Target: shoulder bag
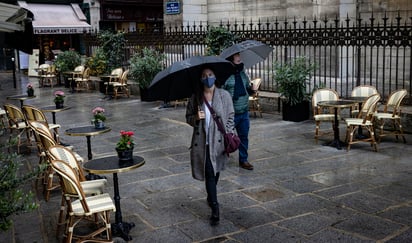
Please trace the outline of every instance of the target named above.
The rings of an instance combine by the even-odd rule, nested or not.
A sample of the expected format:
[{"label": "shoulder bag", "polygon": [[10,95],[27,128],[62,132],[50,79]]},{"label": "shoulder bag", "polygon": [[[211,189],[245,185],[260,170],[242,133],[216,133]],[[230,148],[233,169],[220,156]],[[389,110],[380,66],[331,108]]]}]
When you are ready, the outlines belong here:
[{"label": "shoulder bag", "polygon": [[204,98],[204,101],[217,125],[219,131],[223,134],[224,140],[225,151],[227,155],[236,151],[238,148],[240,144],[240,139],[236,134],[232,133],[227,133],[223,125],[217,116],[213,108],[209,105],[208,101]]}]

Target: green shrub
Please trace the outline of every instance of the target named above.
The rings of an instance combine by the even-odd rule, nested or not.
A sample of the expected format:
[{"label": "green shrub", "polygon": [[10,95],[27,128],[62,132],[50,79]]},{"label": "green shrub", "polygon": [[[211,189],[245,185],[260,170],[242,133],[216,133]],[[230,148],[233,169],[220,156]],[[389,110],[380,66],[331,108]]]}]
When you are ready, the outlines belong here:
[{"label": "green shrub", "polygon": [[34,201],[33,194],[31,191],[27,192],[23,189],[24,185],[34,178],[36,178],[45,168],[44,166],[38,167],[33,171],[25,174],[20,174],[20,167],[24,161],[21,157],[14,153],[6,153],[6,147],[3,143],[0,147],[0,231],[6,231],[11,227],[12,223],[11,216],[30,211],[35,209],[39,206]]},{"label": "green shrub", "polygon": [[149,48],[145,47],[141,52],[138,52],[133,55],[130,60],[130,69],[129,74],[132,79],[133,80],[138,83],[140,88],[147,88],[150,84],[156,74],[161,71],[164,67],[165,55],[161,53],[153,48]]},{"label": "green shrub", "polygon": [[108,72],[107,58],[102,48],[98,47],[96,51],[92,57],[87,58],[86,65],[86,66],[90,68],[90,75],[92,75],[96,76],[104,74]]},{"label": "green shrub", "polygon": [[304,57],[298,57],[295,59],[289,60],[289,62],[282,64],[278,63],[274,63],[273,74],[274,81],[276,82],[279,91],[286,100],[286,102],[293,106],[305,100],[309,100],[310,93],[307,90],[307,86],[309,79],[316,67],[316,65],[310,62]]},{"label": "green shrub", "polygon": [[80,54],[73,50],[68,50],[70,51],[66,51],[58,55],[55,61],[56,68],[60,71],[63,72],[70,71],[74,70],[75,67],[81,65],[81,58]]},{"label": "green shrub", "polygon": [[236,35],[235,35],[227,29],[222,27],[211,27],[209,31],[207,33],[205,40],[205,44],[207,45],[207,49],[206,54],[209,55],[220,55],[221,51],[226,48],[234,44],[237,39],[238,39]]}]

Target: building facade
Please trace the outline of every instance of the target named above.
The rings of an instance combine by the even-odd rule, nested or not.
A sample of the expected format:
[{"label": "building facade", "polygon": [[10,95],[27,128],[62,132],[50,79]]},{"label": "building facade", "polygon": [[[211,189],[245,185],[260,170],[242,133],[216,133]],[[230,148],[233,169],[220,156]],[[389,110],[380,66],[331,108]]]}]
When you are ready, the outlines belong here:
[{"label": "building facade", "polygon": [[385,15],[390,18],[399,14],[402,17],[406,17],[411,16],[412,9],[412,5],[409,0],[383,0],[379,1],[373,0],[256,0],[252,1],[238,0],[199,0],[195,1],[185,0],[164,0],[164,4],[175,2],[179,3],[181,10],[180,14],[169,14],[165,13],[165,26],[180,24],[187,25],[192,25],[199,22],[206,23],[210,25],[216,25],[227,22],[258,22],[259,20],[272,22],[276,20],[293,19],[300,20],[326,17],[331,18],[338,16],[342,19],[348,17],[353,18],[365,16],[370,16],[372,12],[377,18]]}]

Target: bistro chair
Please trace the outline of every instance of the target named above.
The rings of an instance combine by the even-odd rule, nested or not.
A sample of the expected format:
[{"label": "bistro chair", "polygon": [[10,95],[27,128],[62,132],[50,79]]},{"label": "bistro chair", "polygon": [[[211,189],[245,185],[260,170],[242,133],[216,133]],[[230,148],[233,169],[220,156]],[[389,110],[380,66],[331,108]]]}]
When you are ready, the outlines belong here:
[{"label": "bistro chair", "polygon": [[40,109],[36,107],[29,105],[22,105],[22,110],[27,122],[32,121],[38,121],[46,123],[49,129],[53,130],[54,136],[57,142],[59,143],[59,136],[58,129],[61,127],[60,124],[49,123],[43,111]]},{"label": "bistro chair", "polygon": [[[351,97],[365,97],[365,101],[366,99],[366,98],[373,94],[378,94],[378,93],[377,89],[373,86],[369,85],[361,85],[354,87],[351,93]],[[352,108],[351,115],[352,117],[356,117],[359,112],[359,109],[361,105],[361,102],[359,106],[359,104],[353,107]]]},{"label": "bistro chair", "polygon": [[[331,132],[324,132],[320,131],[320,126],[321,122],[331,122],[332,126],[332,130],[334,123],[335,119],[334,112],[333,108],[323,108],[319,106],[318,105],[319,102],[324,101],[334,101],[339,100],[339,96],[337,92],[334,90],[326,88],[322,88],[324,89],[318,89],[314,91],[312,98],[312,103],[313,117],[315,121],[315,141],[317,144],[319,136],[321,136]],[[340,120],[340,116],[338,114],[338,120]]]},{"label": "bistro chair", "polygon": [[[377,127],[379,127],[379,132],[377,136],[380,143],[382,136],[395,135],[397,140],[399,135],[403,138],[404,144],[406,141],[403,131],[401,121],[401,103],[404,98],[407,94],[406,89],[401,89],[391,93],[386,103],[382,112],[377,112],[374,114]],[[387,121],[392,123],[392,130],[390,131],[384,132],[384,127]]]},{"label": "bistro chair", "polygon": [[42,86],[49,85],[53,88],[53,84],[55,81],[57,85],[57,79],[56,66],[54,65],[50,65],[47,69],[43,76],[43,82]]},{"label": "bistro chair", "polygon": [[[93,195],[102,194],[105,187],[107,183],[107,179],[86,180],[82,166],[80,162],[76,158],[73,152],[69,149],[63,146],[59,145],[54,145],[49,147],[48,151],[48,155],[51,160],[60,160],[65,162],[75,171],[80,183],[80,185],[86,195]],[[66,195],[62,192],[62,197],[56,233],[59,237],[60,226],[65,223],[63,217],[65,209],[67,210],[65,203],[65,199]],[[77,195],[70,195],[71,197],[75,197]]]},{"label": "bistro chair", "polygon": [[109,81],[104,83],[104,84],[106,88],[106,95],[108,95],[109,87],[114,85],[112,84],[119,83],[123,73],[123,69],[121,67],[112,70],[109,76]]},{"label": "bistro chair", "polygon": [[[72,242],[73,239],[77,239],[81,242],[112,242],[112,236],[110,220],[110,214],[116,211],[115,205],[108,193],[104,193],[92,196],[86,196],[85,190],[83,188],[76,172],[71,166],[64,161],[60,160],[52,160],[51,163],[55,172],[59,175],[68,211],[68,220],[65,231],[67,243]],[[93,227],[93,232],[86,235],[75,235],[74,232],[77,225],[79,229],[85,227],[80,223],[85,220],[90,221],[90,216],[94,216],[95,221],[95,227]]]},{"label": "bistro chair", "polygon": [[4,131],[6,131],[7,127],[6,123],[7,119],[7,115],[5,110],[0,107],[0,121],[1,125],[0,129]]},{"label": "bistro chair", "polygon": [[82,74],[81,77],[75,78],[76,88],[77,91],[84,90],[89,90],[89,84],[91,80],[90,79],[90,68],[86,68]]},{"label": "bistro chair", "polygon": [[[46,124],[42,122],[34,121],[29,122],[29,123],[35,134],[36,141],[40,141],[38,146],[40,149],[40,154],[46,158],[44,160],[47,164],[47,168],[43,176],[44,180],[43,182],[44,188],[45,200],[48,201],[50,197],[50,192],[55,189],[59,188],[59,184],[54,181],[54,173],[50,165],[50,158],[48,154],[49,147],[58,145],[59,144],[55,141]],[[75,157],[75,159],[81,163],[85,160],[78,154],[74,152],[73,153]],[[68,149],[73,150],[69,146]]]},{"label": "bistro chair", "polygon": [[[374,124],[373,126],[374,113],[376,112],[377,104],[380,99],[380,94],[374,94],[369,96],[363,104],[357,117],[358,118],[344,118],[347,127],[347,131],[346,136],[348,141],[347,150],[349,151],[352,144],[363,142],[369,142],[373,146],[375,151],[377,151],[377,146],[374,133]],[[369,132],[369,136],[360,137],[354,140],[354,133],[360,127],[365,128]]]},{"label": "bistro chair", "polygon": [[78,78],[81,78],[85,69],[85,66],[81,65],[78,66],[77,65],[71,74],[71,75],[68,79],[71,89],[74,90],[76,86],[76,82],[74,81]]},{"label": "bistro chair", "polygon": [[259,90],[261,82],[261,78],[257,78],[251,81],[252,85],[252,90],[254,90],[255,91],[253,95],[249,96],[249,112],[252,113],[252,112],[254,113],[254,117],[256,117],[256,113],[260,113],[259,114],[262,119],[262,110],[261,106],[259,102]]},{"label": "bistro chair", "polygon": [[42,87],[44,86],[44,81],[47,77],[47,72],[50,66],[49,64],[42,64],[37,68],[39,69],[36,69],[38,74],[39,80],[39,86]]},{"label": "bistro chair", "polygon": [[23,141],[22,137],[24,133],[25,134],[27,139],[26,138],[26,143],[28,146],[31,145],[30,136],[30,129],[28,125],[24,115],[20,108],[14,105],[10,104],[5,104],[4,107],[8,120],[8,126],[10,133],[9,142],[11,142],[14,136],[14,132],[17,132],[17,153],[20,153],[20,148],[22,144],[23,146]]},{"label": "bistro chair", "polygon": [[118,94],[123,94],[127,96],[128,98],[130,97],[129,92],[127,80],[128,78],[129,70],[125,70],[122,74],[121,77],[118,82],[112,82],[111,85],[113,86],[114,98],[117,99]]}]

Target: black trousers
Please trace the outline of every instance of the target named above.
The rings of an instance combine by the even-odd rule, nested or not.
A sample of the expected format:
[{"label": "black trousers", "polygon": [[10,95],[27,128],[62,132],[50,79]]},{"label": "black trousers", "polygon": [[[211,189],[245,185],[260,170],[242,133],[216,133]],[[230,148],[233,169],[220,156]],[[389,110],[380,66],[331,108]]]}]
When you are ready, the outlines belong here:
[{"label": "black trousers", "polygon": [[218,181],[220,173],[216,173],[216,176],[214,172],[213,166],[210,159],[209,147],[207,145],[206,154],[205,174],[205,183],[206,189],[208,196],[208,201],[211,203],[218,203],[217,198],[217,190],[216,188]]}]

